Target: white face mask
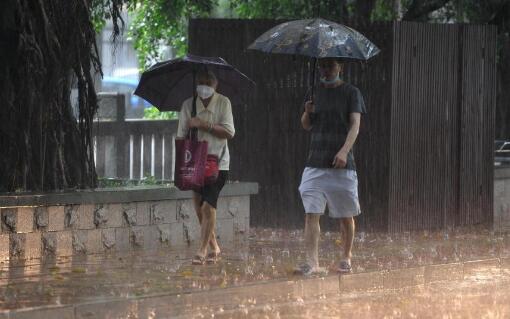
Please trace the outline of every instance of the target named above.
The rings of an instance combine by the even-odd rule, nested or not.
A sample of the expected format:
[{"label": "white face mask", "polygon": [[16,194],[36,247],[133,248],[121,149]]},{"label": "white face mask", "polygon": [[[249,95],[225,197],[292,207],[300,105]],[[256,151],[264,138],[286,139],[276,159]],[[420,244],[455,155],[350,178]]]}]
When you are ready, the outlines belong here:
[{"label": "white face mask", "polygon": [[197,86],[196,90],[199,97],[203,99],[206,99],[210,97],[214,94],[215,90],[211,87],[206,85],[197,85]]}]

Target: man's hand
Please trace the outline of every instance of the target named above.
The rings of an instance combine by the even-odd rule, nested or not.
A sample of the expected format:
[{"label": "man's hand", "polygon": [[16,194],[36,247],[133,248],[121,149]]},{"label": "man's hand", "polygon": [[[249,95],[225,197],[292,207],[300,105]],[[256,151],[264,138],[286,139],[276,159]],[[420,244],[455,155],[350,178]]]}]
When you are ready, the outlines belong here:
[{"label": "man's hand", "polygon": [[345,168],[347,163],[347,152],[340,150],[335,156],[335,157],[332,164],[334,168],[340,169],[341,168]]},{"label": "man's hand", "polygon": [[315,110],[315,109],[314,105],[312,101],[307,101],[305,104],[305,109],[304,111],[309,114],[314,112]]},{"label": "man's hand", "polygon": [[202,129],[202,130],[206,129],[207,125],[208,124],[204,121],[196,117],[194,117],[189,120],[188,125],[189,128],[195,128]]}]

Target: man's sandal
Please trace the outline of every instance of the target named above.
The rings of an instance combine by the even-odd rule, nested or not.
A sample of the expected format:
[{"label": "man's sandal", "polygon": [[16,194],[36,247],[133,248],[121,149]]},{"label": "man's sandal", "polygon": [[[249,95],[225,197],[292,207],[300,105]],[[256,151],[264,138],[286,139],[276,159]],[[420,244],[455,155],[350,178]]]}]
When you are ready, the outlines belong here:
[{"label": "man's sandal", "polygon": [[303,263],[294,268],[293,273],[295,275],[311,276],[314,275],[324,276],[328,273],[326,269],[322,267],[313,267],[311,266],[307,263]]},{"label": "man's sandal", "polygon": [[192,260],[192,265],[204,265],[205,263],[205,257],[203,256],[195,255]]},{"label": "man's sandal", "polygon": [[220,259],[220,253],[212,252],[211,252],[207,255],[206,262],[208,264],[213,264],[217,263]]}]

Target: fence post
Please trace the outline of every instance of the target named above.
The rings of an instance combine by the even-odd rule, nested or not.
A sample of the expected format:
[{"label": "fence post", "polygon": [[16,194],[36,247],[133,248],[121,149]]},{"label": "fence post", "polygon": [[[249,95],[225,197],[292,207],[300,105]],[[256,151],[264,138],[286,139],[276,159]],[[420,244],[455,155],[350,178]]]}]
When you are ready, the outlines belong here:
[{"label": "fence post", "polygon": [[124,94],[117,94],[116,107],[116,121],[119,125],[120,131],[125,132],[122,134],[116,134],[115,144],[116,154],[117,177],[123,179],[129,179],[129,132],[127,132],[127,127],[125,124],[125,98]]}]

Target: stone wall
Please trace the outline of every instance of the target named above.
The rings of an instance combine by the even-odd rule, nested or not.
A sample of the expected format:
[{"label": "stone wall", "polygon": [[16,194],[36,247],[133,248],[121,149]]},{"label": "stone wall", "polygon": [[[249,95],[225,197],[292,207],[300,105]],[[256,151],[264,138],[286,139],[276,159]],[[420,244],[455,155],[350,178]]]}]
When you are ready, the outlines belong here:
[{"label": "stone wall", "polygon": [[[0,196],[1,229],[0,234],[0,260],[40,258],[46,256],[67,256],[75,254],[90,254],[127,251],[135,249],[155,249],[162,246],[175,247],[191,244],[199,239],[199,224],[194,210],[190,192],[183,192],[174,188],[146,187],[114,190],[110,189],[84,192],[16,195]],[[250,206],[250,195],[257,193],[258,185],[251,183],[226,184],[218,203],[217,216],[217,235],[220,241],[227,242],[247,235],[249,228]]]},{"label": "stone wall", "polygon": [[510,168],[496,168],[494,175],[494,230],[510,230]]}]

